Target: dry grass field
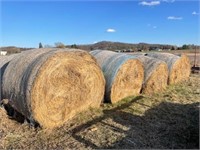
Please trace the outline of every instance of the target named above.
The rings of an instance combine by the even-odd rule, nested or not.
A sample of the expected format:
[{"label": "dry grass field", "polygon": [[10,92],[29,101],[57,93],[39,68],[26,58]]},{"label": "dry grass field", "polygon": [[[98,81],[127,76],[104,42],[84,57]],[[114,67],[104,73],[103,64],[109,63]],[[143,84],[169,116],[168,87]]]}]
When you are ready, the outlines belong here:
[{"label": "dry grass field", "polygon": [[155,94],[151,96],[140,95],[140,96],[128,98],[114,105],[108,104],[103,104],[100,109],[91,109],[78,115],[61,127],[51,130],[47,130],[38,128],[34,128],[25,123],[21,124],[9,118],[3,108],[0,108],[0,149],[73,149],[95,149],[100,148],[109,149],[113,148],[117,149],[124,148],[164,148],[199,149],[199,111],[200,89],[200,79],[198,74],[192,74],[189,81],[176,85],[169,86],[165,92]]}]

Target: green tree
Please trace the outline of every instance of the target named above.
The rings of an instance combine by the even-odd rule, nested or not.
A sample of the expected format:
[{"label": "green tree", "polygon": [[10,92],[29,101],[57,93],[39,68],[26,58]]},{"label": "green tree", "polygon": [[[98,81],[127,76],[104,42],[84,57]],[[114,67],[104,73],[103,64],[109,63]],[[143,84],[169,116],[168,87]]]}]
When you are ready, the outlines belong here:
[{"label": "green tree", "polygon": [[71,48],[78,48],[76,44],[72,44],[74,45],[71,45]]},{"label": "green tree", "polygon": [[185,44],[182,46],[182,49],[186,50],[184,49],[189,49],[189,46]]},{"label": "green tree", "polygon": [[41,42],[39,44],[39,48],[43,48],[43,46]]}]

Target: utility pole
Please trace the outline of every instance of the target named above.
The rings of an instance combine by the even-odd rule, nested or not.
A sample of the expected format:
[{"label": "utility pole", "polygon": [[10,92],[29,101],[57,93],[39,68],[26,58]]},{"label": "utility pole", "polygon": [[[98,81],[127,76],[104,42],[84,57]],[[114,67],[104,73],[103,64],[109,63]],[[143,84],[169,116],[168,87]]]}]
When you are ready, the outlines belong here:
[{"label": "utility pole", "polygon": [[196,67],[196,59],[197,51],[196,53],[197,49],[197,46],[195,46],[195,52],[194,63],[194,67]]}]

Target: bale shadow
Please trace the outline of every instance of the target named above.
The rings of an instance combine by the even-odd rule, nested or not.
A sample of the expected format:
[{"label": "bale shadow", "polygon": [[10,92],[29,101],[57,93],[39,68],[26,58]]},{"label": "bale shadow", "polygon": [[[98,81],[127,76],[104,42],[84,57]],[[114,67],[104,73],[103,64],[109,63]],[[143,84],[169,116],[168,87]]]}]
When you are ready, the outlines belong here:
[{"label": "bale shadow", "polygon": [[134,98],[128,103],[126,103],[120,106],[110,110],[104,110],[103,112],[103,116],[96,118],[84,124],[82,124],[76,127],[72,130],[72,134],[71,134],[73,138],[74,138],[78,141],[85,144],[86,145],[90,147],[95,149],[99,148],[101,147],[99,147],[93,143],[88,140],[86,140],[80,136],[76,134],[79,133],[81,131],[82,131],[97,123],[102,121],[103,120],[107,118],[113,118],[113,113],[116,113],[117,111],[128,107],[133,103],[143,98],[143,96],[139,96]]},{"label": "bale shadow", "polygon": [[[113,146],[107,148],[153,148],[188,149],[199,149],[199,108],[198,110],[199,103],[196,103],[184,105],[164,102],[156,107],[148,110],[143,117],[140,117],[139,121],[135,124],[134,122],[130,123],[130,121],[123,121],[124,125],[130,125],[131,129],[127,133],[124,139],[113,144]],[[127,115],[129,116],[131,120],[136,120],[137,116],[134,116],[130,114],[121,114],[122,116]],[[133,142],[127,142],[127,139],[131,140]]]},{"label": "bale shadow", "polygon": [[[140,96],[133,99],[128,103],[126,103],[118,107],[108,110],[104,110],[104,114],[100,117],[81,125],[74,128],[72,132],[71,136],[78,141],[85,144],[88,147],[95,149],[122,149],[145,148],[182,149],[199,149],[199,103],[187,104],[179,104],[164,102],[153,108],[138,102],[143,97]],[[100,123],[107,128],[110,128],[113,132],[117,132],[124,135],[124,137],[117,140],[113,143],[106,145],[99,145],[89,139],[79,135],[80,132],[85,130],[93,125],[98,124],[96,123]],[[132,105],[133,103],[137,103],[142,105],[144,107],[149,107],[149,109],[145,112],[144,116],[138,116],[122,111]],[[105,122],[105,119],[109,118],[114,122],[123,126],[127,126],[128,130],[124,130],[113,125]],[[115,135],[110,135],[109,139],[110,138]]]}]

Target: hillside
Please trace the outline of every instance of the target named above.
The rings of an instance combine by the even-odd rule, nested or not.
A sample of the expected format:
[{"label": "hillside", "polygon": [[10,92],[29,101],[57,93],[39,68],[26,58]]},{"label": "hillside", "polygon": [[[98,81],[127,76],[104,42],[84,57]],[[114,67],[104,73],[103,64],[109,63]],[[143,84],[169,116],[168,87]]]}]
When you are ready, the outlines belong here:
[{"label": "hillside", "polygon": [[[60,42],[55,43],[55,46],[45,45],[43,46],[47,48],[53,47],[64,48],[76,48],[88,51],[99,49],[106,50],[118,51],[125,52],[141,51],[158,50],[181,50],[182,48],[186,49],[193,50],[196,48],[199,49],[200,47],[200,46],[192,45],[184,45],[181,47],[177,47],[176,45],[162,44],[158,44],[140,43],[135,44],[131,43],[115,42],[107,41],[103,41],[92,44],[78,44],[66,45]],[[8,54],[21,52],[22,51],[33,49],[34,48],[26,48],[11,46],[7,46],[9,47],[0,47],[0,50],[7,51],[8,53]]]},{"label": "hillside", "polygon": [[134,44],[130,43],[114,42],[106,41],[102,41],[94,44],[84,45],[77,45],[78,48],[86,50],[104,49],[109,50],[114,50],[112,51],[119,50],[131,51],[146,50],[153,50],[157,48],[160,49],[170,49],[174,50],[177,49],[177,46],[173,45],[154,44],[142,43]]},{"label": "hillside", "polygon": [[13,46],[9,46],[7,47],[0,47],[0,51],[7,51],[8,54],[19,53],[22,51],[33,49],[34,48],[24,48]]}]

